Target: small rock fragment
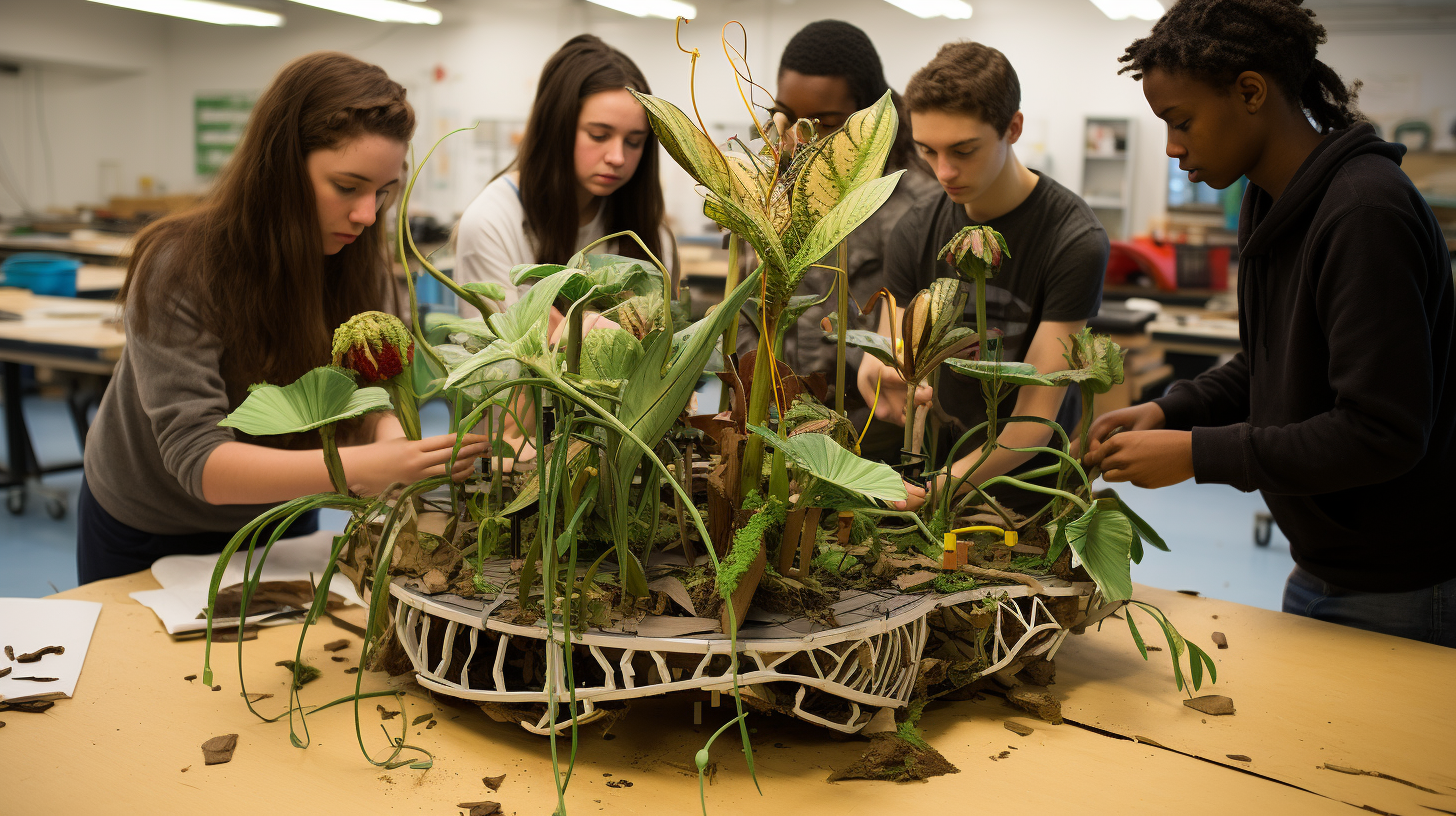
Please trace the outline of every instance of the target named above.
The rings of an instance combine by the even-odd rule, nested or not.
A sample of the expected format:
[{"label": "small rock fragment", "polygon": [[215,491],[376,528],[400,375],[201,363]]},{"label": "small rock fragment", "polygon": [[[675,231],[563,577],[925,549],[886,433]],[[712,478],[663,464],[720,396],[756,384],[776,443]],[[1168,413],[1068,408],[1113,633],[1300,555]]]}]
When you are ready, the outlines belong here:
[{"label": "small rock fragment", "polygon": [[227,763],[231,760],[237,744],[238,734],[230,734],[211,738],[201,745],[206,765],[211,765]]},{"label": "small rock fragment", "polygon": [[1050,694],[1046,688],[1030,684],[1025,684],[1006,690],[1006,699],[1014,705],[1051,724],[1059,724],[1063,721],[1060,702]]},{"label": "small rock fragment", "polygon": [[1226,757],[1232,760],[1243,762],[1252,762],[1251,758],[1245,755],[1233,754],[1227,754]]},{"label": "small rock fragment", "polygon": [[499,803],[490,801],[482,801],[478,802],[466,802],[458,803],[457,807],[467,810],[467,816],[493,816],[501,812],[501,807]]},{"label": "small rock fragment", "polygon": [[427,731],[428,730],[434,728],[437,724],[436,720],[432,719],[425,727]]},{"label": "small rock fragment", "polygon": [[1184,700],[1183,705],[1209,715],[1231,715],[1235,713],[1234,703],[1231,698],[1221,695],[1208,695]]},{"label": "small rock fragment", "polygon": [[1228,649],[1227,637],[1221,632],[1212,632],[1211,637],[1212,641],[1215,643],[1218,649]]},{"label": "small rock fragment", "polygon": [[482,782],[487,788],[493,792],[498,790],[506,777],[507,776],[503,774],[498,776],[482,778]]},{"label": "small rock fragment", "polygon": [[325,644],[322,648],[328,652],[335,652],[340,651],[348,647],[350,642],[348,639],[339,639]]},{"label": "small rock fragment", "polygon": [[219,684],[211,687],[211,690],[215,692],[221,691],[222,686]]},{"label": "small rock fragment", "polygon": [[335,655],[330,658],[333,662],[347,662],[348,658],[340,656]]},{"label": "small rock fragment", "polygon": [[345,674],[354,674],[360,671],[359,667],[356,666],[345,669]]},{"label": "small rock fragment", "polygon": [[1027,725],[1011,720],[1006,720],[1003,724],[1006,729],[1015,733],[1020,736],[1028,736],[1033,733],[1035,729]]},{"label": "small rock fragment", "polygon": [[422,590],[427,594],[432,595],[442,593],[447,590],[449,585],[447,576],[440,569],[431,569],[421,578],[422,586]]}]

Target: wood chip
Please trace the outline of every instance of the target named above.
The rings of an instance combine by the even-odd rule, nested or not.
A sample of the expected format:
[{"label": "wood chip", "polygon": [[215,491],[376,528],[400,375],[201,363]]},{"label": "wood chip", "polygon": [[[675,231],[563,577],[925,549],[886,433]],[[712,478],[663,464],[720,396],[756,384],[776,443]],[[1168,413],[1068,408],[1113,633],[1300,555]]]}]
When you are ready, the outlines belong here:
[{"label": "wood chip", "polygon": [[417,716],[412,720],[411,725],[413,726],[429,720],[433,718],[433,713],[425,713]]},{"label": "wood chip", "polygon": [[13,662],[15,659],[15,654],[12,646],[6,645],[4,648],[4,652],[8,660]]},{"label": "wood chip", "polygon": [[1181,589],[1176,591],[1180,594],[1197,597],[1200,593],[1196,590],[1183,590]]},{"label": "wood chip", "polygon": [[1252,762],[1251,758],[1245,755],[1233,754],[1228,754],[1225,756],[1229,759],[1242,762]]},{"label": "wood chip", "polygon": [[64,646],[48,646],[33,652],[20,655],[13,660],[18,663],[30,663],[37,662],[43,657],[49,654],[63,655],[65,651]]},{"label": "wood chip", "polygon": [[490,801],[481,801],[479,802],[466,802],[458,803],[456,806],[467,810],[467,816],[492,816],[501,813],[501,807],[499,803]]},{"label": "wood chip", "polygon": [[246,698],[249,703],[255,703],[265,699],[269,699],[275,696],[270,693],[247,693]]},{"label": "wood chip", "polygon": [[231,760],[237,744],[238,734],[229,734],[212,738],[204,742],[201,747],[204,755],[206,765],[224,764]]},{"label": "wood chip", "polygon": [[1221,632],[1213,632],[1211,636],[1212,641],[1215,643],[1218,649],[1228,649],[1227,637]]},{"label": "wood chip", "polygon": [[39,682],[54,682],[60,678],[52,677],[28,676],[15,676],[10,679],[17,680],[21,680]]},{"label": "wood chip", "polygon": [[1183,705],[1209,715],[1231,715],[1235,713],[1234,702],[1228,697],[1220,695],[1208,695],[1184,700]]},{"label": "wood chip", "polygon": [[503,774],[495,777],[486,777],[482,778],[482,782],[487,788],[493,792],[499,789],[507,775]]},{"label": "wood chip", "polygon": [[0,702],[0,711],[14,711],[30,713],[41,713],[54,706],[55,702],[52,700],[30,700],[32,701],[9,702]]},{"label": "wood chip", "polygon": [[345,669],[345,674],[354,674],[360,671],[359,667],[356,666]]},{"label": "wood chip", "polygon": [[190,674],[183,678],[185,681],[192,682],[197,679],[198,675],[194,674]]},{"label": "wood chip", "polygon": [[335,652],[340,651],[348,647],[351,642],[347,639],[341,639],[324,644],[322,648],[328,652]]},{"label": "wood chip", "polygon": [[334,655],[336,656],[331,656],[331,660],[334,662],[347,662],[348,658],[340,656]]},{"label": "wood chip", "polygon": [[387,710],[381,705],[377,705],[377,709],[380,715],[382,720],[389,720],[400,715],[401,712]]},{"label": "wood chip", "polygon": [[12,667],[5,667],[4,669],[0,669],[0,679],[8,675],[12,672]]},{"label": "wood chip", "polygon": [[1028,736],[1033,733],[1035,729],[1030,726],[1015,721],[1007,720],[1003,724],[1006,729],[1015,733],[1020,736]]}]

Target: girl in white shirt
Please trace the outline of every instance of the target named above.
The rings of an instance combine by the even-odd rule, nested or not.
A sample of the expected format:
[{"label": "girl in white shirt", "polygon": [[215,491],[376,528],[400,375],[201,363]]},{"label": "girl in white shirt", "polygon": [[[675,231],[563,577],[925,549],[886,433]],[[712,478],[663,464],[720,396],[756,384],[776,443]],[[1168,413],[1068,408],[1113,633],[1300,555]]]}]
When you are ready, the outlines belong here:
[{"label": "girl in white shirt", "polygon": [[[499,282],[507,287],[507,305],[526,290],[513,288],[508,277],[513,266],[530,263],[564,263],[578,250],[602,236],[626,230],[634,231],[676,278],[676,248],[666,224],[658,170],[660,153],[643,108],[625,88],[651,93],[642,72],[629,58],[591,34],[583,34],[569,40],[549,59],[543,69],[519,152],[511,167],[492,181],[463,213],[457,229],[455,278],[460,282]],[[593,250],[646,257],[635,241],[618,239]],[[475,316],[475,309],[462,302],[461,316]]]}]

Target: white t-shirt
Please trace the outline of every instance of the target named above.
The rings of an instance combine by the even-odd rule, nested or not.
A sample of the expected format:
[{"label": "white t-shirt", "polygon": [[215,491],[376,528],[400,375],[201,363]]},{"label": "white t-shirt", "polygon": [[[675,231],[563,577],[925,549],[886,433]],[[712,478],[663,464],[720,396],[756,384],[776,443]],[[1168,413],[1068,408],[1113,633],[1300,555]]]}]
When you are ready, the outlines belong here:
[{"label": "white t-shirt", "polygon": [[[514,173],[503,175],[491,182],[468,206],[460,218],[455,249],[455,280],[462,284],[470,282],[499,282],[507,288],[507,299],[499,305],[503,308],[516,300],[529,289],[529,284],[512,288],[509,271],[517,265],[536,263],[536,247],[525,226],[525,215]],[[579,228],[575,245],[579,249],[606,234],[603,215],[605,207],[600,207],[592,221]],[[675,267],[671,232],[664,226],[660,230],[660,257],[671,273]],[[478,312],[467,303],[459,302],[458,306],[461,317],[478,317]],[[616,241],[592,250],[603,253],[617,251]]]}]

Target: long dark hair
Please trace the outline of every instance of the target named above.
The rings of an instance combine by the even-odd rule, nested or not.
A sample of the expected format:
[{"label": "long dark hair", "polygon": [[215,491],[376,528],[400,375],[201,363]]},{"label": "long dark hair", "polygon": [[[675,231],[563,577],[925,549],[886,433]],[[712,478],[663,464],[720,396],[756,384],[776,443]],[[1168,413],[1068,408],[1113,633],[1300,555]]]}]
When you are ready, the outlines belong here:
[{"label": "long dark hair", "polygon": [[1154,26],[1149,36],[1134,41],[1118,60],[1126,64],[1118,73],[1132,72],[1134,80],[1140,80],[1146,71],[1157,68],[1220,85],[1231,83],[1243,70],[1261,72],[1294,104],[1307,111],[1322,133],[1350,126],[1365,119],[1354,106],[1359,82],[1347,87],[1334,70],[1316,58],[1318,46],[1326,42],[1326,29],[1314,20],[1314,11],[1301,7],[1301,0],[1179,0]]},{"label": "long dark hair", "polygon": [[[629,87],[643,93],[651,92],[644,75],[632,60],[594,35],[584,34],[569,39],[544,65],[515,165],[520,169],[520,191],[526,226],[535,243],[537,263],[563,263],[575,253],[580,220],[575,206],[577,186],[573,156],[582,101],[593,94]],[[665,208],[659,176],[658,141],[649,129],[635,174],[603,203],[606,234],[632,229],[655,256],[663,257],[659,231],[664,220]],[[618,241],[618,252],[640,258],[641,251],[634,241]]]},{"label": "long dark hair", "polygon": [[414,131],[415,118],[404,88],[390,79],[382,69],[341,53],[319,52],[295,60],[283,68],[255,104],[241,142],[200,207],[157,222],[139,233],[119,299],[134,301],[128,332],[148,333],[160,310],[185,305],[198,310],[204,327],[222,342],[222,375],[233,403],[240,402],[248,385],[258,382],[285,384],[328,360],[333,329],[356,313],[384,306],[390,281],[383,218],[378,219],[354,241],[332,256],[325,256],[316,202],[306,163],[311,151],[336,148],[355,137],[371,134],[407,143]]},{"label": "long dark hair", "polygon": [[838,20],[820,20],[807,25],[794,35],[784,49],[778,71],[790,70],[808,76],[832,76],[845,78],[857,111],[868,108],[881,98],[886,90],[890,90],[900,124],[887,160],[887,171],[900,168],[915,169],[931,175],[931,171],[915,151],[905,101],[898,92],[892,90],[884,76],[881,60],[872,42],[862,30],[850,23]]}]

